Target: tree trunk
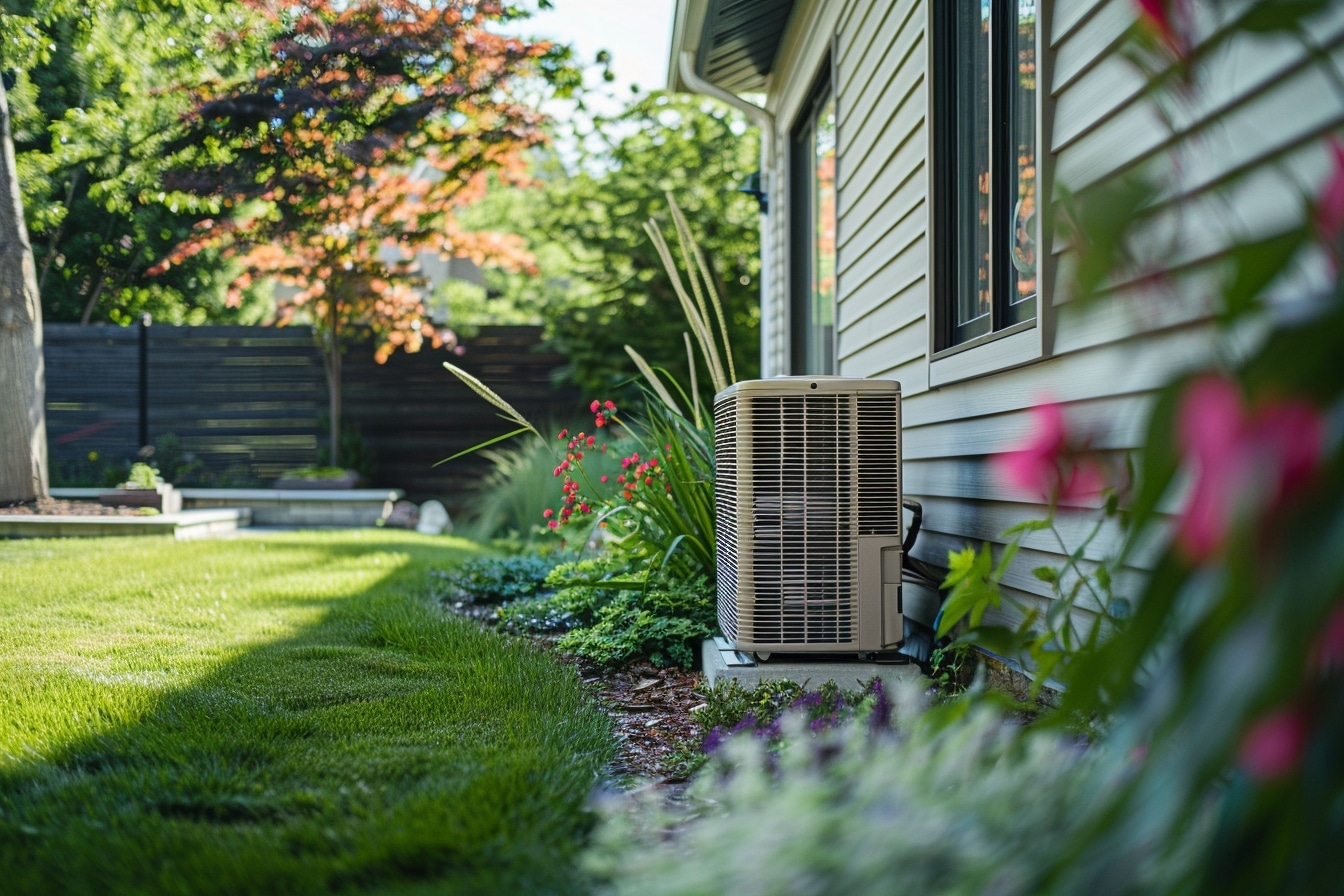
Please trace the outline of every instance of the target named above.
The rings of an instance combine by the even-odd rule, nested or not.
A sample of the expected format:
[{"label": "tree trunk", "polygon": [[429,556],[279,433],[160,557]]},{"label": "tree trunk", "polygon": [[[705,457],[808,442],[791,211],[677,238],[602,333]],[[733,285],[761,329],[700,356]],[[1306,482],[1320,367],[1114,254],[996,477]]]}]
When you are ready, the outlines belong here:
[{"label": "tree trunk", "polygon": [[0,82],[0,189],[7,194],[0,199],[0,504],[28,501],[48,495],[48,482],[44,402],[44,377],[41,312],[34,260],[24,220],[9,121],[9,111],[4,86]]},{"label": "tree trunk", "polygon": [[328,383],[329,397],[329,414],[330,462],[333,467],[341,467],[340,442],[342,402],[341,377],[341,355],[339,337],[339,317],[336,290],[330,288],[335,284],[329,284],[327,332],[324,344],[324,365]]}]

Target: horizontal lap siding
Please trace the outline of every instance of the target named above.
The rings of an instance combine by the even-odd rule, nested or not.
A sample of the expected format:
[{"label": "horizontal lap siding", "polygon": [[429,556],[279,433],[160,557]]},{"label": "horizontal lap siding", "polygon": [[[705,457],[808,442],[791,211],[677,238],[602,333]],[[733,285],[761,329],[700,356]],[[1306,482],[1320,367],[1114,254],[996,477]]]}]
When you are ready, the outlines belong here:
[{"label": "horizontal lap siding", "polygon": [[[1045,400],[1060,401],[1070,421],[1093,432],[1093,444],[1118,460],[1142,443],[1153,391],[1179,372],[1212,362],[1211,303],[1223,275],[1218,264],[1231,241],[1273,232],[1301,214],[1301,196],[1317,192],[1328,168],[1322,137],[1344,118],[1334,86],[1292,41],[1249,40],[1205,56],[1199,70],[1207,95],[1167,113],[1190,135],[1174,140],[1132,64],[1121,56],[1123,41],[1136,16],[1132,0],[1064,0],[1048,10],[1042,86],[1049,89],[1054,123],[1043,141],[1054,162],[1055,182],[1076,191],[1142,165],[1180,163],[1177,198],[1190,202],[1180,213],[1160,211],[1146,228],[1151,256],[1175,273],[1176,290],[1162,295],[1120,281],[1108,297],[1086,310],[1072,306],[1066,285],[1075,260],[1066,239],[1057,236],[1050,248],[1057,262],[1059,288],[1048,298],[1057,313],[1051,356],[1038,363],[928,390],[927,103],[925,29],[927,2],[855,1],[840,15],[838,36],[839,138],[837,338],[841,374],[898,379],[903,387],[905,493],[927,502],[918,555],[945,563],[947,550],[970,542],[997,541],[1003,528],[1044,511],[1006,490],[994,477],[992,459],[1031,435],[1031,408]],[[1032,565],[1062,562],[1061,549],[1046,536],[1035,536],[1008,581],[1025,592],[1047,593],[1028,573]],[[1344,6],[1312,33],[1340,70],[1344,70]],[[1319,288],[1324,267],[1310,260],[1280,284],[1280,292]],[[1093,560],[1119,544],[1119,533],[1108,529],[1088,553]],[[1216,10],[1202,4],[1199,25],[1206,35],[1219,27]],[[1086,536],[1081,518],[1066,526],[1066,541]]]},{"label": "horizontal lap siding", "polygon": [[[924,10],[918,2],[870,3],[856,3],[853,13],[842,20],[839,36],[838,101],[840,112],[837,215],[837,356],[841,375],[870,377],[888,375],[902,364],[922,359],[926,355],[927,269],[927,180],[926,171]],[[907,399],[927,375],[901,382]]]}]

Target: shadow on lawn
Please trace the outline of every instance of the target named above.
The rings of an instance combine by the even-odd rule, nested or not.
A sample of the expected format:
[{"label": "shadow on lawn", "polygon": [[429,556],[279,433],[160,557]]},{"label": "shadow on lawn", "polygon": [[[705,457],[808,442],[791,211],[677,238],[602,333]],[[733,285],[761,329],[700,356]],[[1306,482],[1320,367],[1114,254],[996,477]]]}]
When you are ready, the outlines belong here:
[{"label": "shadow on lawn", "polygon": [[368,563],[369,552],[412,553],[411,560],[391,569],[375,585],[331,599],[292,595],[285,601],[320,601],[326,608],[317,620],[286,637],[247,650],[189,686],[161,694],[136,722],[92,735],[0,775],[0,860],[6,892],[319,892],[340,891],[568,892],[582,890],[571,863],[589,822],[584,803],[609,749],[608,723],[584,696],[575,676],[526,644],[508,641],[442,614],[425,597],[427,570],[446,561],[442,549],[391,534],[336,545],[298,535],[267,543],[266,576],[296,578],[317,559],[323,574]]}]

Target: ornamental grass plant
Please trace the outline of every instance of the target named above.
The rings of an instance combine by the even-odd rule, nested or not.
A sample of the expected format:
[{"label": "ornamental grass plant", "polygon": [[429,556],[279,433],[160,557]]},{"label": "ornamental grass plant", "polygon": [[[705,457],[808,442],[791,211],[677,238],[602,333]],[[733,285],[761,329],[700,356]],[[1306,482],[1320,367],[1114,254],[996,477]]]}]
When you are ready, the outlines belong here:
[{"label": "ornamental grass plant", "polygon": [[533,647],[442,613],[429,595],[429,570],[478,551],[467,542],[388,530],[267,534],[227,541],[177,542],[152,538],[0,542],[0,779],[0,865],[5,893],[328,893],[333,891],[580,892],[584,886],[572,863],[589,823],[584,802],[611,747],[608,721],[584,693],[574,672]]}]

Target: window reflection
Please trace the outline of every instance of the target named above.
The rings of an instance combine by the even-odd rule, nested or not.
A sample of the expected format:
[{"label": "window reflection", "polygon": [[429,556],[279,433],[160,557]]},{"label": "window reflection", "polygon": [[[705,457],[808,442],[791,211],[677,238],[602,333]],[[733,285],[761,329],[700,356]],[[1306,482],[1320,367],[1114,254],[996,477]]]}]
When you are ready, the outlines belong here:
[{"label": "window reflection", "polygon": [[813,341],[809,355],[819,361],[818,370],[829,371],[834,368],[833,345],[836,268],[836,138],[835,103],[833,96],[825,101],[817,116],[813,150],[814,167],[812,264],[811,337]]}]

